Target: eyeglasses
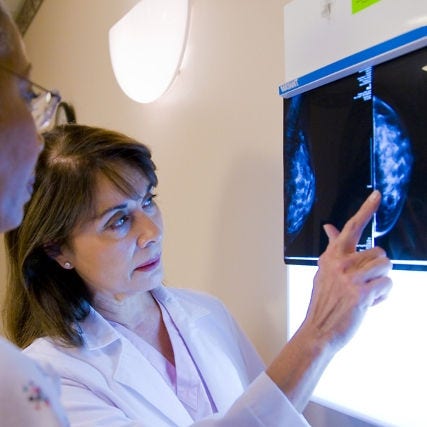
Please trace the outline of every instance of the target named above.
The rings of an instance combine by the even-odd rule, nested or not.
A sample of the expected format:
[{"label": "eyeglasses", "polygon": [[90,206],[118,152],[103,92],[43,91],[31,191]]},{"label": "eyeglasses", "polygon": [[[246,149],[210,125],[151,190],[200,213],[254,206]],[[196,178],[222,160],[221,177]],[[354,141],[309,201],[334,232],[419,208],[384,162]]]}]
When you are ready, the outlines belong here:
[{"label": "eyeglasses", "polygon": [[27,82],[31,87],[29,98],[28,103],[29,101],[30,110],[34,120],[37,130],[40,132],[46,129],[50,124],[55,113],[57,106],[61,100],[61,97],[58,91],[51,91],[33,82],[29,79],[1,65],[0,68],[9,73]]},{"label": "eyeglasses", "polygon": [[59,92],[55,91],[51,91],[44,88],[28,80],[28,81],[32,86],[33,97],[30,102],[31,108],[31,112],[33,116],[37,130],[40,132],[46,129],[51,123],[57,107],[61,99]]}]

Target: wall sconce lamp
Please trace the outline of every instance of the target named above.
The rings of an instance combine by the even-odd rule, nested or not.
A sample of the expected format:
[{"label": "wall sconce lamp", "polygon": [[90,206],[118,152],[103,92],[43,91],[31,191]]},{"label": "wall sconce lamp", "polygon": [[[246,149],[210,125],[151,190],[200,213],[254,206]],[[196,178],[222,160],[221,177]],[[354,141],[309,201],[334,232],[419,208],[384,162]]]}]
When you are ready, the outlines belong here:
[{"label": "wall sconce lamp", "polygon": [[189,23],[189,0],[141,0],[125,15],[110,28],[109,35],[109,48],[113,71],[119,85],[126,95],[137,102],[144,103],[152,102],[162,95],[170,86],[179,70],[185,48]]}]

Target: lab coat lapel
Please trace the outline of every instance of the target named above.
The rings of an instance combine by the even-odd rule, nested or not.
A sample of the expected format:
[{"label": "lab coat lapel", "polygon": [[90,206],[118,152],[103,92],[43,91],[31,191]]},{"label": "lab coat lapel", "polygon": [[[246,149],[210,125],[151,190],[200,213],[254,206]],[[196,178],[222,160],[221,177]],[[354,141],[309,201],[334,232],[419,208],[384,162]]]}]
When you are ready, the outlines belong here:
[{"label": "lab coat lapel", "polygon": [[157,371],[140,353],[132,344],[125,339],[122,339],[122,349],[114,375],[114,379],[125,386],[130,387],[137,392],[153,406],[153,410],[158,411],[171,420],[173,425],[186,426],[192,423],[192,419],[179,400]]},{"label": "lab coat lapel", "polygon": [[234,402],[244,391],[243,385],[238,373],[230,359],[220,346],[205,338],[201,330],[190,324],[188,330],[183,332],[184,339],[187,343],[190,352],[203,378],[217,408],[219,412],[224,412],[228,410],[230,406],[230,402]]},{"label": "lab coat lapel", "polygon": [[[92,309],[90,314],[83,324],[81,325],[88,351],[92,352],[102,351],[102,355],[108,354],[109,363],[113,363],[112,371],[107,372],[114,380],[137,393],[148,402],[154,413],[158,412],[158,416],[154,418],[153,425],[160,426],[168,425],[179,426],[187,426],[192,423],[192,419],[179,400],[158,372],[138,350],[135,346],[122,336],[98,313]],[[160,424],[160,419],[164,419],[166,423]],[[170,418],[170,422],[166,422],[165,418]]]},{"label": "lab coat lapel", "polygon": [[[186,344],[189,351],[210,393],[218,411],[223,412],[227,410],[230,406],[230,402],[234,402],[245,390],[238,372],[221,344],[213,341],[211,333],[209,341],[203,332],[206,331],[206,316],[211,316],[211,312],[205,308],[187,301],[185,303],[185,308],[166,287],[158,287],[155,292],[156,297],[165,304]],[[204,321],[204,330],[198,325],[198,321]]]}]

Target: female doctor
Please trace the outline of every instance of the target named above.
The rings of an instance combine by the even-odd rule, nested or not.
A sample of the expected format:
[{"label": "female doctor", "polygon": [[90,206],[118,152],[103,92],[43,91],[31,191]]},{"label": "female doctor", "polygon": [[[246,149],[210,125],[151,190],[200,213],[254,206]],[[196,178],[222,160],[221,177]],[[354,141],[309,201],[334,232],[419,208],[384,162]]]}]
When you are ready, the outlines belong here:
[{"label": "female doctor", "polygon": [[355,246],[364,227],[378,206],[380,197],[375,191],[340,233],[331,225],[324,227],[331,243],[320,259],[307,316],[298,331],[269,367],[265,368],[259,357],[222,303],[208,295],[164,286],[162,260],[162,219],[153,194],[157,181],[149,150],[143,145],[119,133],[78,125],[65,125],[45,134],[45,149],[38,162],[33,196],[27,206],[22,226],[6,235],[11,272],[6,305],[6,327],[12,340],[25,349],[25,353],[41,362],[52,365],[61,378],[62,400],[72,426],[139,426],[154,427],[187,426],[276,426],[308,426],[301,414],[319,377],[333,356],[352,337],[369,306],[385,298],[391,286],[389,277],[390,261],[380,248],[355,253]]}]

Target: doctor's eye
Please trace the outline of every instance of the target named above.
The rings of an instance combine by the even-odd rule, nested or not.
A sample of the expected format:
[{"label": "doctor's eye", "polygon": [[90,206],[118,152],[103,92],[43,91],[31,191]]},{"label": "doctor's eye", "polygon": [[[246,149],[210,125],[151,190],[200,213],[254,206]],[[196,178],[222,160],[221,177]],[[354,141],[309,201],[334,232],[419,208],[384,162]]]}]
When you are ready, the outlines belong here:
[{"label": "doctor's eye", "polygon": [[144,208],[151,207],[153,205],[154,201],[154,198],[157,196],[154,194],[149,194],[148,196],[143,199],[142,203],[142,207]]},{"label": "doctor's eye", "polygon": [[108,222],[107,227],[108,228],[114,231],[117,230],[118,230],[125,226],[130,220],[130,216],[128,215],[121,215],[120,217],[114,218]]},{"label": "doctor's eye", "polygon": [[26,84],[22,86],[21,93],[22,98],[27,105],[28,109],[32,111],[34,107],[34,103],[36,99],[40,96],[40,92],[31,84]]}]

